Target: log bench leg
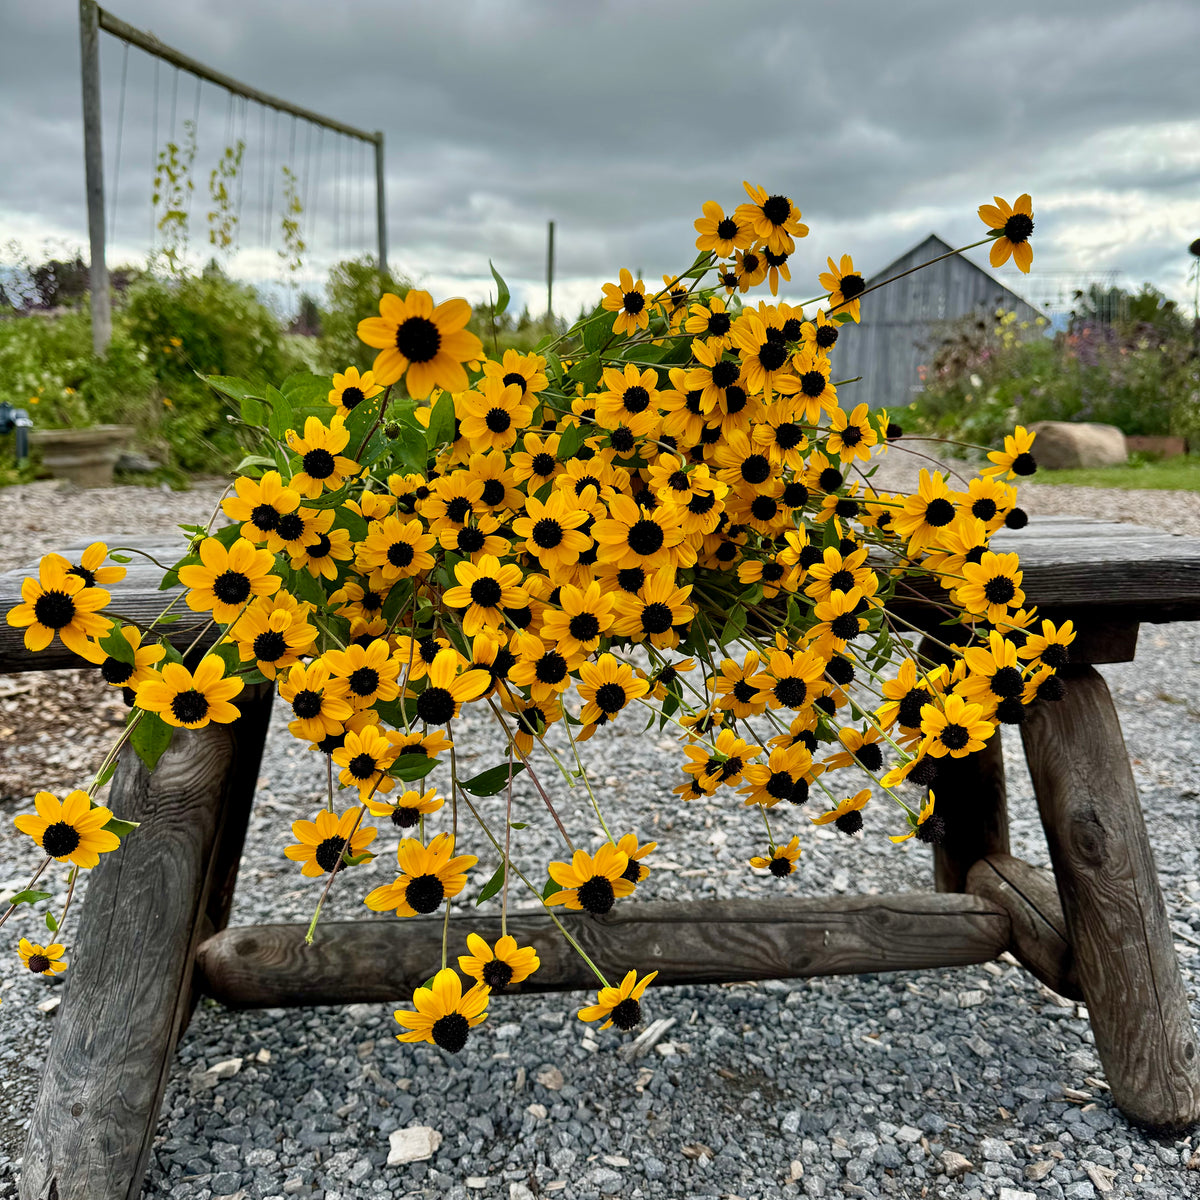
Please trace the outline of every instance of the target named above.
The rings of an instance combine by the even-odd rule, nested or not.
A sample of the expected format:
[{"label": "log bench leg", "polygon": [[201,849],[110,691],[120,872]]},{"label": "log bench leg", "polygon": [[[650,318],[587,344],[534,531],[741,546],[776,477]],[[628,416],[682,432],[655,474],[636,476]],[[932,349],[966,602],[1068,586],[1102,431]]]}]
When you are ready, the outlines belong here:
[{"label": "log bench leg", "polygon": [[[1000,733],[998,729],[982,750],[959,759],[947,756],[938,760],[938,774],[932,786],[936,799],[936,810],[945,823],[945,837],[934,849],[935,888],[940,892],[966,892],[969,869],[978,861],[990,855],[1009,855],[1010,849],[1003,755]],[[919,653],[932,661],[948,663],[951,658],[943,648],[926,639],[920,644]]]},{"label": "log bench leg", "polygon": [[176,1042],[189,1017],[193,1000],[191,981],[196,946],[217,922],[224,924],[237,863],[232,853],[244,836],[269,717],[272,690],[268,684],[244,693],[241,719],[230,727],[212,726],[193,733],[179,730],[152,775],[130,749],[123,752],[112,786],[109,804],[120,817],[142,822],[120,850],[104,857],[91,874],[67,981],[25,1147],[20,1193],[21,1200],[134,1200],[139,1196]]},{"label": "log bench leg", "polygon": [[1151,850],[1116,712],[1103,679],[1090,665],[1063,672],[1068,691],[1064,702],[1034,705],[1022,729],[1026,754],[1057,880],[1063,914],[1079,980],[1087,1002],[1097,1049],[1115,1102],[1131,1121],[1160,1133],[1183,1131],[1200,1120],[1200,1068],[1196,1041]]}]

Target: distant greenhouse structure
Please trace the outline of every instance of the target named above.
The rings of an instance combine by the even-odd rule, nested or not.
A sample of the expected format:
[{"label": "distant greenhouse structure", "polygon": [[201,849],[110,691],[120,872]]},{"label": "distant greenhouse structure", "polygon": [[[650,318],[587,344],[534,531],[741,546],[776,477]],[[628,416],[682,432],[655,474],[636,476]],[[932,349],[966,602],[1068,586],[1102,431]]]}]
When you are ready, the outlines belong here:
[{"label": "distant greenhouse structure", "polygon": [[[1045,315],[962,255],[955,255],[904,278],[862,299],[860,324],[844,326],[835,361],[837,378],[863,377],[862,382],[846,387],[845,401],[867,400],[871,407],[901,408],[909,404],[922,389],[920,367],[929,361],[938,336],[938,324],[979,311],[992,311],[998,306],[1015,312],[1018,320],[1032,323]],[[866,281],[871,286],[955,249],[933,233]]]}]

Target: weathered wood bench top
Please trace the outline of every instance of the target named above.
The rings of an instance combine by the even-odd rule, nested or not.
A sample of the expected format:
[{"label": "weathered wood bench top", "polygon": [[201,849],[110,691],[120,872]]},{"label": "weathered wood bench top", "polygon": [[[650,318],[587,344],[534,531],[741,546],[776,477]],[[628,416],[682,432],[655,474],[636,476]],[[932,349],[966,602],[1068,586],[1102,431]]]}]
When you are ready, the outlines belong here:
[{"label": "weathered wood bench top", "polygon": [[[1141,526],[1081,517],[1035,517],[1020,531],[1001,530],[992,540],[993,550],[1020,554],[1027,601],[1055,620],[1073,618],[1081,636],[1071,655],[1076,662],[1099,663],[1132,659],[1138,622],[1200,620],[1200,538],[1175,535]],[[124,581],[114,587],[112,608],[123,616],[148,624],[181,589],[158,591],[161,569],[134,555]],[[56,642],[36,656],[24,649],[23,631],[0,623],[0,674],[83,666],[84,662]],[[181,536],[138,539],[135,544],[168,565],[182,555],[187,541]],[[37,572],[36,561],[0,576],[0,612],[19,603],[21,580]],[[171,628],[172,640],[186,647],[206,622],[179,604],[180,621]],[[898,596],[892,607],[907,619],[918,620],[929,612],[916,597]],[[944,597],[937,585],[924,580],[912,589],[936,600]],[[86,547],[92,539],[83,539],[59,552],[69,555]]]}]

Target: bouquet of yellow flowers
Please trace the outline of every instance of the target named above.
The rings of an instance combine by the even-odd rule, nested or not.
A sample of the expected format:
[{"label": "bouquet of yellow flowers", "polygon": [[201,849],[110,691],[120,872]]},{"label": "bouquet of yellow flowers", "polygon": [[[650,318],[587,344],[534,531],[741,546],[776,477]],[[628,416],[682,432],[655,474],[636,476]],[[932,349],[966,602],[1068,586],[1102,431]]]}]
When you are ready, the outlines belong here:
[{"label": "bouquet of yellow flowers", "polygon": [[[396,878],[364,895],[367,909],[401,919],[440,912],[470,886],[482,902],[524,887],[587,960],[555,913],[561,906],[601,916],[633,895],[651,874],[655,844],[609,823],[576,748],[611,722],[645,720],[679,730],[682,801],[721,794],[751,810],[763,841],[748,868],[782,879],[797,869],[803,829],[814,822],[857,836],[872,798],[897,805],[892,841],[940,839],[935,796],[939,762],[974,752],[1039,698],[1054,698],[1073,631],[1040,622],[1025,600],[1017,555],[988,549],[996,530],[1024,523],[1012,479],[1032,472],[1031,437],[1020,427],[964,491],[926,469],[914,495],[874,487],[875,460],[903,431],[836,377],[838,340],[851,335],[871,292],[848,254],[829,260],[816,297],[797,305],[776,298],[797,240],[809,233],[792,199],[746,184],[747,200],[729,212],[709,201],[696,221],[698,258],[654,288],[622,269],[593,311],[531,353],[485,354],[465,300],[386,294],[357,332],[378,353],[371,371],[289,379],[279,389],[212,377],[255,440],[220,506],[229,524],[185,527],[189,551],[163,578],[208,623],[191,647],[173,645],[168,614],[145,626],[104,613],[121,572],[98,543],[76,565],[49,554],[7,618],[37,651],[57,637],[128,692],[130,721],[89,786],[60,800],[46,792],[16,824],[49,860],[71,864],[71,878],[136,831],[94,800],[127,741],[152,767],[175,730],[235,721],[244,687],[273,680],[291,712],[290,733],[330,760],[328,800],[282,852],[323,885],[308,937],[335,876],[349,875],[392,835]],[[494,945],[471,933],[456,971],[447,963],[397,1016],[401,1039],[461,1050],[493,994],[518,985],[540,967],[534,948],[519,946],[505,926]],[[511,812],[512,779],[525,771],[562,838],[561,860],[528,862]],[[1033,210],[1027,197],[981,207],[995,264],[1029,265]],[[579,1016],[632,1030],[649,976],[635,963],[618,985],[595,968],[599,995]],[[468,705],[494,722],[496,765],[464,780],[455,757],[455,725]],[[578,846],[555,809],[547,766],[587,791],[606,840]],[[502,859],[496,874],[480,884],[459,823],[469,817]],[[21,945],[30,970],[61,971],[63,946]],[[509,793],[504,827],[485,818],[474,798]],[[899,612],[907,595],[935,614],[920,629]],[[910,643],[923,629],[937,655],[919,654]],[[35,877],[14,903],[36,902]],[[742,299],[763,284],[771,299]],[[499,312],[509,293],[497,274]]]}]

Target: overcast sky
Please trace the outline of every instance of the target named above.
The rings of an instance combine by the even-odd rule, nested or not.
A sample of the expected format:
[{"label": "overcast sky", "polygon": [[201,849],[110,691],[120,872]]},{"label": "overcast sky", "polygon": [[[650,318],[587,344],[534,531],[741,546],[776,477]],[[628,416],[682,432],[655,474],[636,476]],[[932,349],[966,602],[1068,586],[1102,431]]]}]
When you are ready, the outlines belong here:
[{"label": "overcast sky", "polygon": [[[956,245],[979,236],[978,204],[1030,191],[1035,208],[1034,277],[1026,284],[1010,264],[999,276],[1032,298],[1061,284],[1036,272],[1071,272],[1083,280],[1116,269],[1126,285],[1149,280],[1176,298],[1189,300],[1187,244],[1200,234],[1200,6],[1195,0],[972,3],[848,0],[841,3],[578,0],[344,0],[111,0],[115,15],[254,87],[386,136],[390,263],[436,295],[486,293],[489,256],[534,312],[544,308],[546,221],[557,221],[556,311],[571,315],[623,266],[643,269],[648,280],[685,266],[695,253],[692,223],[705,199],[736,206],[744,178],[792,195],[812,230],[792,258],[793,298],[814,294],[825,255],[849,252],[869,276],[933,230]],[[150,245],[152,153],[198,111],[199,137],[191,226],[193,246],[205,251],[208,173],[226,142],[245,135],[241,244],[232,269],[244,278],[277,279],[282,164],[298,172],[306,200],[307,282],[314,287],[331,260],[374,247],[372,167],[366,147],[298,126],[251,105],[230,110],[226,95],[161,63],[156,84],[154,60],[105,34],[101,36],[106,184],[110,192],[110,264],[144,257]],[[77,7],[71,0],[0,0],[0,245],[15,237],[36,257],[45,245],[86,248]]]}]

